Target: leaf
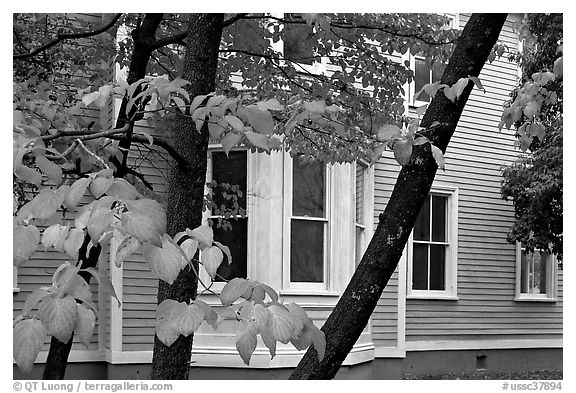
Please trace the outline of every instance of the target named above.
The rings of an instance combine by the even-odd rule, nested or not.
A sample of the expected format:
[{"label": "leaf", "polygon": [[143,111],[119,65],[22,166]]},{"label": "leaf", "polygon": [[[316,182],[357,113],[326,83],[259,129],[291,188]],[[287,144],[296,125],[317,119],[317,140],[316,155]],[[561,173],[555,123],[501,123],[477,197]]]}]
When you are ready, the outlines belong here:
[{"label": "leaf", "polygon": [[390,124],[386,124],[384,125],[378,129],[377,135],[377,139],[381,141],[388,141],[394,138],[397,138],[401,136],[401,129],[395,125]]},{"label": "leaf", "polygon": [[372,154],[371,163],[375,163],[379,159],[386,148],[386,144],[379,144],[372,152]]},{"label": "leaf", "polygon": [[30,319],[23,319],[14,326],[13,331],[13,356],[18,366],[24,373],[28,373],[32,371],[36,357],[40,351],[46,338],[47,332],[40,320],[34,318]]},{"label": "leaf", "polygon": [[115,178],[111,186],[107,189],[106,194],[115,198],[121,199],[134,200],[139,197],[139,193],[133,185],[129,183],[124,179],[120,178]]},{"label": "leaf", "polygon": [[149,265],[153,273],[159,278],[171,285],[175,280],[180,272],[182,264],[181,262],[182,258],[179,252],[169,249],[158,247],[147,243],[142,246],[142,251],[144,258]]},{"label": "leaf", "polygon": [[156,329],[156,334],[162,343],[167,346],[171,346],[176,340],[180,334],[176,328],[168,321],[164,319],[157,320]]},{"label": "leaf", "polygon": [[453,90],[455,95],[456,99],[459,99],[467,85],[468,85],[470,81],[469,78],[460,78],[452,87]]},{"label": "leaf", "polygon": [[526,129],[529,136],[536,137],[542,142],[545,134],[545,128],[543,124],[537,124],[534,123],[527,125]]},{"label": "leaf", "polygon": [[272,334],[271,330],[267,327],[264,327],[260,328],[260,334],[263,341],[266,347],[269,349],[271,356],[272,360],[275,357],[276,353],[276,341]]},{"label": "leaf", "polygon": [[226,307],[231,305],[231,304],[242,296],[246,290],[251,288],[251,284],[250,281],[242,278],[233,278],[224,286],[220,295],[221,304]]},{"label": "leaf", "polygon": [[68,235],[70,228],[69,226],[64,226],[66,227],[62,227],[56,240],[53,245],[55,249],[56,250],[60,252],[65,252],[64,245],[65,242],[68,236]]},{"label": "leaf", "polygon": [[108,189],[114,181],[114,179],[105,177],[97,177],[92,180],[89,186],[90,191],[95,198],[99,198],[106,193]]},{"label": "leaf", "polygon": [[110,280],[104,273],[99,273],[95,268],[89,267],[91,268],[82,269],[79,271],[85,271],[91,274],[98,283],[101,290],[113,297],[117,300],[119,308],[121,307],[121,303],[118,297]]},{"label": "leaf", "polygon": [[202,225],[192,230],[186,229],[187,234],[192,238],[198,240],[200,250],[203,250],[208,247],[212,246],[213,242],[213,231],[211,227],[207,225]]},{"label": "leaf", "polygon": [[275,110],[279,111],[284,109],[284,106],[283,106],[279,103],[277,99],[273,98],[268,100],[258,102],[256,105],[259,109],[263,111],[266,110]]},{"label": "leaf", "polygon": [[441,150],[437,146],[430,144],[431,148],[432,154],[439,168],[443,170],[445,170],[445,159],[443,154]]},{"label": "leaf", "polygon": [[324,113],[326,108],[326,105],[324,100],[316,100],[318,101],[308,102],[304,102],[303,107],[310,112],[315,113]]},{"label": "leaf", "polygon": [[175,96],[172,96],[171,98],[178,108],[182,113],[185,113],[186,109],[186,105],[183,99],[179,97]]},{"label": "leaf", "polygon": [[213,121],[214,117],[208,123],[208,129],[210,137],[211,140],[216,141],[220,138],[221,135],[225,132],[228,127],[228,123],[224,120],[222,119],[217,122]]},{"label": "leaf", "polygon": [[90,236],[93,244],[95,244],[100,241],[100,239],[105,230],[109,228],[113,224],[114,212],[111,210],[104,209],[93,210],[87,225],[87,229]]},{"label": "leaf", "polygon": [[195,304],[188,305],[185,303],[180,303],[184,306],[174,314],[171,320],[172,325],[174,326],[179,333],[186,337],[196,331],[201,324],[204,318],[204,313],[201,307]]},{"label": "leaf", "polygon": [[198,240],[193,238],[189,238],[180,244],[180,247],[184,252],[186,256],[188,261],[189,261],[193,258],[196,253],[198,249],[199,242]]},{"label": "leaf", "polygon": [[323,360],[325,354],[326,344],[326,340],[324,332],[315,326],[310,327],[306,327],[311,331],[312,339],[312,343],[318,354],[319,363]]},{"label": "leaf", "polygon": [[62,181],[62,170],[60,166],[47,159],[44,155],[36,155],[36,161],[35,159],[36,164],[41,171],[48,177],[48,179],[56,185],[59,185]]},{"label": "leaf", "polygon": [[68,294],[81,301],[90,302],[92,299],[92,294],[89,287],[88,283],[80,276],[75,272],[70,278],[66,286],[60,293],[60,295]]},{"label": "leaf", "polygon": [[403,166],[407,165],[410,159],[412,152],[412,145],[410,141],[401,139],[402,140],[397,140],[394,144],[393,148],[394,152],[394,156],[398,163]]},{"label": "leaf", "polygon": [[232,132],[228,132],[223,138],[221,142],[222,147],[224,151],[227,155],[228,156],[230,150],[240,142],[242,138],[242,136],[236,133]]},{"label": "leaf", "polygon": [[468,80],[469,79],[474,83],[477,88],[481,90],[485,93],[486,93],[486,90],[482,84],[479,78],[474,76],[468,76]]},{"label": "leaf", "polygon": [[128,211],[140,214],[149,217],[152,221],[156,227],[156,231],[161,234],[164,234],[166,231],[166,226],[167,222],[164,208],[156,201],[152,199],[146,198],[135,200],[125,200],[123,201]]},{"label": "leaf", "polygon": [[45,188],[29,202],[22,207],[17,216],[20,221],[27,220],[35,218],[42,220],[49,218],[56,212],[63,202],[59,193],[51,189]]},{"label": "leaf", "polygon": [[269,137],[263,134],[256,133],[251,131],[247,131],[245,134],[248,140],[255,146],[262,149],[267,150],[265,151],[270,151]]},{"label": "leaf", "polygon": [[30,293],[27,298],[22,309],[22,315],[28,316],[40,301],[47,296],[50,296],[50,294],[47,287],[36,288],[32,293]]},{"label": "leaf", "polygon": [[244,124],[237,116],[231,115],[227,115],[223,117],[231,127],[238,132],[244,133]]},{"label": "leaf", "polygon": [[14,165],[14,174],[19,178],[24,181],[35,185],[38,187],[40,187],[42,181],[42,177],[41,173],[33,169],[26,166],[19,162]]},{"label": "leaf", "polygon": [[199,106],[206,98],[207,97],[212,95],[214,93],[209,93],[211,94],[204,95],[200,95],[193,98],[190,108],[190,113],[194,113],[194,112]]},{"label": "leaf", "polygon": [[69,295],[62,298],[47,297],[41,302],[38,315],[40,320],[47,329],[49,333],[63,343],[67,343],[71,337],[78,320],[78,311],[75,299]]},{"label": "leaf", "polygon": [[209,275],[213,280],[215,279],[217,270],[223,260],[223,254],[221,250],[216,246],[212,246],[202,250],[201,257],[200,259],[204,267]]},{"label": "leaf", "polygon": [[279,304],[273,304],[268,307],[269,314],[270,312],[270,317],[268,326],[271,330],[273,337],[278,341],[284,344],[287,344],[292,336],[295,327],[288,310],[283,306]]},{"label": "leaf", "polygon": [[445,87],[443,91],[445,95],[450,101],[455,102],[456,98],[457,98],[455,90],[453,87]]},{"label": "leaf", "polygon": [[418,116],[423,116],[425,113],[428,107],[428,104],[426,104],[421,106],[416,109],[416,112]]},{"label": "leaf", "polygon": [[150,242],[159,246],[160,238],[162,234],[161,230],[153,219],[152,217],[135,212],[128,211],[122,214],[121,221],[122,227],[125,232],[142,242]]},{"label": "leaf", "polygon": [[262,283],[258,283],[257,286],[262,288],[269,296],[271,300],[273,303],[278,301],[278,295],[276,291],[267,285]]},{"label": "leaf", "polygon": [[204,315],[204,319],[207,323],[211,325],[213,329],[216,329],[217,325],[218,314],[206,303],[200,300],[196,299],[191,303],[196,305],[202,309]]},{"label": "leaf", "polygon": [[[140,248],[141,242],[136,238],[126,234],[118,244],[116,248],[114,260],[116,266],[119,268],[127,257],[136,251]],[[115,236],[117,232],[115,229]]]},{"label": "leaf", "polygon": [[561,75],[563,75],[563,56],[560,56],[559,58],[554,61],[553,69],[553,73],[558,76]]},{"label": "leaf", "polygon": [[261,110],[255,105],[251,105],[247,107],[245,112],[249,123],[252,127],[256,131],[261,134],[269,135],[273,133],[274,129],[274,121],[272,116],[269,112],[265,110]]},{"label": "leaf", "polygon": [[83,230],[77,228],[73,228],[68,231],[68,235],[64,243],[64,249],[67,254],[73,259],[71,260],[77,261],[79,254],[79,250],[83,243],[85,234]]},{"label": "leaf", "polygon": [[252,355],[256,348],[257,344],[257,329],[254,323],[241,322],[240,326],[236,334],[236,347],[243,361],[248,366]]},{"label": "leaf", "polygon": [[217,241],[214,241],[214,243],[217,247],[221,249],[221,250],[227,258],[228,264],[229,266],[232,262],[232,257],[231,252],[229,247]]},{"label": "leaf", "polygon": [[77,206],[82,197],[84,196],[92,180],[89,178],[80,178],[73,183],[70,188],[65,198],[64,202],[64,206],[69,210],[74,210]]},{"label": "leaf", "polygon": [[18,266],[27,260],[33,255],[40,240],[40,233],[36,226],[31,225],[27,226],[17,226],[13,231],[13,265]]},{"label": "leaf", "polygon": [[74,330],[82,343],[88,348],[89,344],[95,328],[96,320],[94,312],[83,305],[77,303],[78,317],[78,322]]},{"label": "leaf", "polygon": [[74,222],[76,228],[83,229],[87,227],[92,211],[93,208],[95,204],[95,201],[94,201],[87,205],[86,205],[80,210],[75,219]]},{"label": "leaf", "polygon": [[429,142],[428,138],[421,136],[417,138],[412,142],[413,147],[414,146],[422,145],[424,144],[428,142]]},{"label": "leaf", "polygon": [[253,310],[253,314],[254,320],[259,330],[266,327],[268,323],[270,315],[268,309],[261,304],[255,304]]}]

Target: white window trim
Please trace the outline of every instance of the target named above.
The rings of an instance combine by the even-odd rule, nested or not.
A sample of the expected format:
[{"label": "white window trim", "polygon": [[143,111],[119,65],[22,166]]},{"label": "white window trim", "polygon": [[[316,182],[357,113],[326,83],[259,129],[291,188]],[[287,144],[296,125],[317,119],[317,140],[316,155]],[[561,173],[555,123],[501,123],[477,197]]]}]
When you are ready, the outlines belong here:
[{"label": "white window trim", "polygon": [[18,268],[15,266],[13,266],[13,293],[18,293],[20,292],[20,288],[18,286]]},{"label": "white window trim", "polygon": [[406,247],[407,263],[407,291],[406,295],[408,299],[427,299],[450,300],[458,300],[457,291],[458,248],[458,188],[443,186],[433,186],[429,193],[433,195],[448,196],[447,204],[448,242],[448,254],[446,260],[445,276],[446,290],[412,290],[412,264],[413,230],[410,236]]},{"label": "white window trim", "polygon": [[[374,179],[374,166],[367,163],[361,163],[365,166],[362,172],[363,180],[363,195],[362,208],[363,224],[358,224],[354,213],[354,248],[355,264],[361,262],[356,260],[356,249],[357,245],[356,240],[356,229],[361,228],[362,229],[360,254],[362,257],[370,241],[373,233],[374,227],[373,207],[374,203],[373,183]],[[354,186],[356,179],[356,166],[360,164],[355,161],[352,173]],[[357,195],[354,190],[354,199],[352,204],[355,214],[356,201]]]},{"label": "white window trim", "polygon": [[521,255],[523,248],[519,242],[516,245],[516,276],[515,301],[544,302],[556,302],[558,299],[558,293],[557,289],[558,285],[557,272],[557,261],[554,255],[550,254],[550,260],[548,264],[548,276],[549,278],[547,284],[550,289],[548,294],[539,294],[521,293]]},{"label": "white window trim", "polygon": [[[331,180],[333,169],[331,165],[325,165],[325,218],[324,247],[324,266],[323,271],[324,275],[323,282],[319,283],[305,283],[291,282],[290,277],[290,260],[291,234],[293,186],[293,159],[285,152],[284,169],[284,214],[283,237],[283,264],[282,268],[283,276],[282,285],[283,293],[289,293],[293,292],[302,293],[311,293],[309,292],[322,293],[328,292],[333,286],[331,283],[331,256],[332,224],[332,209]],[[315,221],[324,221],[321,219],[311,218]],[[297,219],[304,219],[298,216]]]},{"label": "white window trim", "polygon": [[[232,148],[231,151],[246,151],[247,157],[247,168],[246,203],[247,231],[247,278],[253,278],[254,272],[256,271],[255,262],[253,257],[254,253],[253,241],[255,228],[255,220],[251,219],[253,199],[250,191],[253,187],[253,161],[251,152],[243,147]],[[211,156],[212,152],[223,151],[221,144],[210,144],[208,150],[207,163],[206,182],[212,181],[212,161]],[[200,278],[207,286],[212,281],[204,268],[199,267]],[[210,288],[210,290],[218,294],[220,294],[226,282],[214,282]],[[204,210],[202,214],[202,224],[207,226],[208,219],[212,217],[211,212]],[[201,292],[204,288],[201,288],[200,285],[197,292]],[[206,192],[208,192],[208,188],[206,185]],[[220,239],[213,239],[217,241]]]}]

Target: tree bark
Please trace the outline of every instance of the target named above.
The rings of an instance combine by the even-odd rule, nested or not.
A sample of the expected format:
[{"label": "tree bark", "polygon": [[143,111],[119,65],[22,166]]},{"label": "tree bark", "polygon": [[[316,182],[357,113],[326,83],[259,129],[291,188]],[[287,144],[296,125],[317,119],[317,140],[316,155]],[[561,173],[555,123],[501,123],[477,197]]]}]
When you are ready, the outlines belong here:
[{"label": "tree bark", "polygon": [[[162,19],[163,14],[146,14],[141,25],[132,31],[132,36],[134,40],[134,46],[131,58],[129,71],[126,83],[130,84],[145,77],[147,67],[152,51],[152,46],[155,42],[155,37],[156,31]],[[43,373],[43,379],[48,380],[59,380],[64,379],[69,355],[72,345],[74,333],[68,343],[63,343],[54,337],[52,337],[45,367]],[[84,269],[91,267],[96,267],[98,260],[101,248],[98,246],[92,248],[89,256],[80,260],[82,261],[81,268]],[[115,128],[120,128],[124,126],[129,118],[129,116],[126,112],[127,100],[123,99],[118,119]],[[115,174],[116,177],[123,177],[127,172],[127,161],[128,151],[123,152],[123,161]],[[130,148],[132,133],[134,122],[131,122],[130,128],[125,139],[119,142],[119,146],[125,149]],[[91,275],[87,273],[80,273],[86,282],[90,283]],[[85,240],[83,246],[85,255],[86,251],[86,247],[91,238],[86,234]],[[79,254],[82,255],[82,247]]]},{"label": "tree bark", "polygon": [[[324,359],[319,363],[316,351],[313,347],[309,349],[289,379],[332,379],[364,329],[381,295],[396,267],[420,209],[429,192],[437,170],[437,166],[432,156],[429,144],[415,146],[410,160],[400,171],[392,194],[384,211],[379,217],[379,222],[372,239],[358,267],[340,300],[322,328],[326,336],[327,345]],[[440,82],[451,86],[461,78],[472,76],[478,76],[492,48],[496,42],[506,18],[506,14],[473,14],[463,30]],[[428,138],[444,152],[454,131],[473,86],[471,81],[455,104],[449,100],[440,91],[432,101],[421,122],[421,126],[427,128],[437,121],[441,126],[427,133]]]},{"label": "tree bark", "polygon": [[[194,228],[201,225],[207,162],[208,132],[206,124],[201,130],[197,130],[190,116],[178,115],[173,124],[175,150],[189,163],[186,169],[174,163],[170,172],[167,213],[167,233],[172,236],[187,228]],[[182,78],[191,83],[186,87],[191,97],[214,92],[219,48],[222,31],[223,14],[191,14],[189,21],[189,30]],[[166,346],[155,335],[151,379],[188,379],[193,335],[186,337],[180,336],[170,347]],[[191,268],[185,268],[171,286],[160,279],[158,294],[158,305],[166,298],[188,303],[196,297],[198,280]]]}]

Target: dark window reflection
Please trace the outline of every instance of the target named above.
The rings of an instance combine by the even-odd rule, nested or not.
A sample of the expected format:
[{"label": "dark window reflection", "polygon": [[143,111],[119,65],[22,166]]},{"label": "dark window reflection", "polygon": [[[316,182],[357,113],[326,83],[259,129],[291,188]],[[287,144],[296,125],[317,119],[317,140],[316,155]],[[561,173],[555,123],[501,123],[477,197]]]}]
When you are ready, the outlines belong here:
[{"label": "dark window reflection", "polygon": [[219,184],[226,183],[233,186],[239,186],[242,195],[238,197],[238,203],[241,208],[246,209],[246,196],[247,174],[247,151],[231,151],[228,158],[224,152],[212,152],[212,179],[220,185],[214,191],[213,199],[219,209],[223,203],[226,208],[232,208],[232,199],[227,199],[224,193],[227,190]]},{"label": "dark window reflection", "polygon": [[325,223],[316,221],[300,220],[293,219],[291,223],[291,241],[290,264],[290,282],[323,282],[324,268],[324,233]]},{"label": "dark window reflection", "polygon": [[311,163],[304,163],[296,156],[293,160],[293,193],[292,216],[325,217],[325,165],[319,162],[315,161]]}]

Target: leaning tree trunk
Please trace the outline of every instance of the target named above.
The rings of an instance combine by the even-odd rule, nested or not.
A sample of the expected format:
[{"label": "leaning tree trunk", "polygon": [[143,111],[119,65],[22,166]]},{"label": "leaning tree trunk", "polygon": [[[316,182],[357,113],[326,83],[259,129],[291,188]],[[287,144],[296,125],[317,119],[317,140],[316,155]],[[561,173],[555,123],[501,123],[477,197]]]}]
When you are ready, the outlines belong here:
[{"label": "leaning tree trunk", "polygon": [[[163,14],[147,14],[144,18],[142,24],[132,32],[134,46],[131,57],[127,83],[130,84],[145,77],[148,63],[152,52],[151,45],[154,42],[156,31],[162,19]],[[51,337],[50,347],[43,373],[43,380],[59,380],[64,379],[68,361],[69,354],[71,350],[74,335],[73,333],[68,343],[63,343],[54,337]],[[81,259],[81,268],[84,269],[91,267],[96,267],[101,249],[100,245],[91,249],[89,255],[86,255],[86,248],[90,239],[87,233],[84,243],[80,251]],[[132,129],[134,122],[131,122],[129,130],[125,138],[119,142],[119,146],[126,149],[123,153],[124,158],[115,175],[117,177],[123,177],[127,172],[127,163],[126,161],[131,142]],[[119,117],[117,121],[116,128],[120,128],[124,126],[129,116],[126,112],[127,99],[124,99],[121,106]],[[88,284],[90,282],[91,274],[82,272],[80,274]]]},{"label": "leaning tree trunk", "polygon": [[[415,146],[409,163],[403,167],[399,174],[392,194],[384,212],[380,214],[377,228],[358,267],[340,300],[322,328],[326,336],[327,345],[324,359],[319,363],[316,351],[311,347],[300,362],[290,378],[295,379],[333,379],[367,323],[381,295],[397,265],[421,207],[429,192],[437,170],[437,166],[432,156],[429,144]],[[463,30],[440,82],[451,86],[461,78],[472,76],[478,76],[498,38],[499,34],[506,19],[506,14],[473,14]],[[444,152],[454,131],[473,86],[471,81],[455,104],[440,93],[435,96],[423,118],[421,126],[425,128],[430,127],[436,120],[441,126],[428,133],[428,138]]]},{"label": "leaning tree trunk", "polygon": [[[201,225],[207,162],[208,132],[206,126],[197,131],[189,113],[188,116],[179,115],[174,121],[173,126],[175,148],[187,163],[187,168],[177,164],[172,165],[169,183],[167,214],[167,233],[172,236],[186,228],[193,228]],[[191,97],[213,92],[215,85],[218,54],[222,31],[223,14],[191,14],[189,22],[189,28],[183,73],[183,78],[189,82],[188,91]],[[170,347],[166,346],[155,335],[151,378],[156,379],[188,379],[193,335],[186,337],[180,336]],[[189,302],[196,297],[198,280],[193,271],[188,267],[183,269],[172,286],[161,280],[159,281],[158,304],[167,298],[182,302]]]}]

